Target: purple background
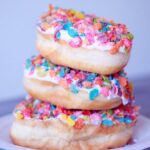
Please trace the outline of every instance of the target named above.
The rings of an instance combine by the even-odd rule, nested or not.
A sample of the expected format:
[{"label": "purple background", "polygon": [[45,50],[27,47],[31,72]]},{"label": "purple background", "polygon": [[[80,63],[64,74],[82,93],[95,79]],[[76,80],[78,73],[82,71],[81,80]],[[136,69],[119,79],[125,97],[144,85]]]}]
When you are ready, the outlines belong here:
[{"label": "purple background", "polygon": [[5,0],[0,2],[0,69],[0,101],[5,100],[10,100],[25,94],[22,84],[23,68],[23,63],[26,58],[36,54],[35,44],[36,36],[36,23],[40,15],[47,10],[49,3],[66,8],[72,8],[85,11],[89,13],[94,13],[100,16],[107,17],[105,18],[113,19],[118,22],[122,22],[126,24],[135,37],[134,44],[130,61],[126,69],[128,73],[129,78],[134,81],[135,85],[135,89],[138,100],[139,98],[139,103],[145,103],[149,102],[150,84],[150,66],[147,64],[150,64],[150,44],[149,46],[150,40],[150,15],[150,0],[112,0],[114,1],[106,0],[69,0],[53,0],[49,1],[45,0],[23,0],[25,1],[17,0]]}]

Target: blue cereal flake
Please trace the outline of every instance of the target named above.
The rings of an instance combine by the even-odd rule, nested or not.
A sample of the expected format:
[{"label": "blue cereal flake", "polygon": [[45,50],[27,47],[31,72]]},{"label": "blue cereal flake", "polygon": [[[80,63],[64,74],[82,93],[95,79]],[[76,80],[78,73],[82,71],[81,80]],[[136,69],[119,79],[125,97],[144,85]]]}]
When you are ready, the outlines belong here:
[{"label": "blue cereal flake", "polygon": [[85,33],[81,33],[80,35],[81,37],[85,37]]},{"label": "blue cereal flake", "polygon": [[119,122],[124,123],[124,118],[118,118]]},{"label": "blue cereal flake", "polygon": [[118,80],[114,78],[113,81],[119,88],[120,85]]},{"label": "blue cereal flake", "polygon": [[88,81],[92,81],[96,78],[96,74],[92,73],[88,75],[87,74],[86,80]]},{"label": "blue cereal flake", "polygon": [[106,114],[102,114],[102,118],[106,118],[108,116]]},{"label": "blue cereal flake", "polygon": [[55,110],[56,108],[56,106],[51,104],[50,107],[51,105],[51,110]]},{"label": "blue cereal flake", "polygon": [[112,74],[111,76],[110,74],[108,78],[110,79],[108,80],[110,80],[114,79],[113,78]]},{"label": "blue cereal flake", "polygon": [[77,94],[79,91],[77,87],[75,86],[77,85],[72,84],[70,88],[73,93]]},{"label": "blue cereal flake", "polygon": [[107,120],[103,120],[102,123],[104,125],[109,126],[109,127],[113,125],[113,124],[112,120],[106,119]]},{"label": "blue cereal flake", "polygon": [[101,30],[98,31],[102,32],[108,32],[109,28],[104,26],[103,26]]},{"label": "blue cereal flake", "polygon": [[25,64],[25,68],[28,69],[31,67],[32,63],[31,59],[27,59]]},{"label": "blue cereal flake", "polygon": [[60,70],[59,75],[60,77],[64,77],[65,75],[65,70],[63,66]]},{"label": "blue cereal flake", "polygon": [[56,39],[59,40],[61,36],[61,33],[58,31],[56,34]]},{"label": "blue cereal flake", "polygon": [[74,29],[73,28],[69,28],[68,30],[68,34],[73,38],[77,37],[78,36],[78,32]]},{"label": "blue cereal flake", "polygon": [[44,60],[43,65],[46,71],[47,70],[49,69],[49,62],[46,60]]},{"label": "blue cereal flake", "polygon": [[109,24],[105,22],[101,22],[102,26],[102,29],[98,31],[103,32],[108,32],[109,30],[109,26],[108,28]]},{"label": "blue cereal flake", "polygon": [[124,71],[120,71],[119,74],[120,76],[125,77],[125,72]]},{"label": "blue cereal flake", "polygon": [[71,115],[70,117],[72,120],[76,120],[77,117],[75,115]]},{"label": "blue cereal flake", "polygon": [[30,71],[31,72],[33,73],[35,68],[34,66],[31,66]]},{"label": "blue cereal flake", "polygon": [[63,29],[66,30],[68,30],[71,26],[72,28],[72,23],[69,21],[63,25]]},{"label": "blue cereal flake", "polygon": [[89,94],[89,98],[90,100],[94,100],[99,94],[99,90],[98,89],[94,89],[92,90],[91,90]]},{"label": "blue cereal flake", "polygon": [[132,120],[130,118],[126,117],[125,119],[124,117],[124,122],[128,124],[132,122]]}]

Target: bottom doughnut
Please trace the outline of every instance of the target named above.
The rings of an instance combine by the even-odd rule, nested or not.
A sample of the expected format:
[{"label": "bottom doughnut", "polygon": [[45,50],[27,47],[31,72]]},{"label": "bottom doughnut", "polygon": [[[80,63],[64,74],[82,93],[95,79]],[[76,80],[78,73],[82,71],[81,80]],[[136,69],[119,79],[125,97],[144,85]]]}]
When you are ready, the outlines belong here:
[{"label": "bottom doughnut", "polygon": [[18,145],[32,148],[36,149],[53,150],[97,150],[102,149],[115,148],[120,147],[126,144],[130,139],[132,135],[133,129],[131,126],[122,125],[118,125],[111,127],[87,126],[79,130],[68,126],[57,120],[46,121],[28,120],[16,120],[13,124],[12,128],[11,129],[11,136],[13,143]]},{"label": "bottom doughnut", "polygon": [[35,149],[50,150],[95,150],[104,149],[115,148],[123,146],[128,143],[132,136],[133,128],[137,120],[137,114],[138,110],[136,106],[121,106],[117,108],[111,110],[103,111],[90,111],[72,110],[68,110],[58,107],[46,102],[42,102],[38,100],[29,99],[17,105],[14,114],[16,119],[14,121],[10,131],[10,136],[13,143],[18,145]]}]

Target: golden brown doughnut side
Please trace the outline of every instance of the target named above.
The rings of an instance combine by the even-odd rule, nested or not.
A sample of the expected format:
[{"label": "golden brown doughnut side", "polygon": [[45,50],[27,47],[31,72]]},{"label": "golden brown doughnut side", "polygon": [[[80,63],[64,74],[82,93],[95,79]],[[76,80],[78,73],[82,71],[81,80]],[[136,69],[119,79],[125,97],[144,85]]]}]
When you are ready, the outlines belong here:
[{"label": "golden brown doughnut side", "polygon": [[82,90],[77,94],[72,93],[69,89],[66,89],[62,87],[59,85],[52,83],[48,81],[41,81],[36,79],[26,78],[25,76],[24,81],[24,86],[27,91],[30,95],[36,99],[40,99],[41,100],[50,102],[55,105],[67,108],[68,109],[77,109],[96,110],[102,110],[114,108],[118,106],[122,103],[121,98],[117,97],[117,98],[108,99],[105,97],[101,95],[100,95],[94,100],[93,101],[89,100],[87,92]]},{"label": "golden brown doughnut side", "polygon": [[110,54],[110,52],[108,51],[103,51],[95,49],[88,49],[80,47],[81,48],[73,48],[69,46],[65,43],[65,41],[60,40],[56,42],[53,41],[50,35],[45,35],[41,33],[38,32],[37,35],[37,48],[41,55],[49,60],[54,63],[60,65],[68,66],[69,67],[82,70],[106,75],[115,73],[121,70],[127,65],[130,55],[130,53],[127,54],[119,52],[115,54]]},{"label": "golden brown doughnut side", "polygon": [[32,120],[15,120],[11,129],[10,133],[13,143],[17,144],[18,145],[32,148],[36,149],[51,150],[70,150],[68,149],[77,150],[75,149],[82,150],[95,150],[113,148],[120,147],[126,144],[130,139],[132,135],[133,130],[132,126],[135,124],[126,125],[126,124],[115,125],[111,127],[90,125],[87,125],[81,129],[76,129],[69,126],[65,124],[59,120],[55,119],[47,121],[34,120],[30,119]]}]

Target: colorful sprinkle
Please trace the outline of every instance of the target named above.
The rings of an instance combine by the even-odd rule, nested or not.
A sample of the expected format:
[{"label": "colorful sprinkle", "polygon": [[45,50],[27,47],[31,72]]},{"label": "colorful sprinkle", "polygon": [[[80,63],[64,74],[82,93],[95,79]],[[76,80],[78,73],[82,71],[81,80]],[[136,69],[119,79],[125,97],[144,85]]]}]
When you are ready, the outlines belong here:
[{"label": "colorful sprinkle", "polygon": [[92,86],[92,82],[86,81],[83,82],[83,87],[86,88],[91,88]]},{"label": "colorful sprinkle", "polygon": [[43,65],[44,66],[46,71],[48,70],[49,66],[49,62],[46,60],[44,60]]},{"label": "colorful sprinkle", "polygon": [[89,98],[90,100],[94,100],[99,94],[99,90],[98,89],[94,89],[90,91]]},{"label": "colorful sprinkle", "polygon": [[77,89],[76,85],[72,84],[71,87],[71,91],[76,94],[79,92],[78,87]]},{"label": "colorful sprinkle", "polygon": [[49,70],[49,73],[51,77],[55,77],[56,75],[56,74],[55,70]]},{"label": "colorful sprinkle", "polygon": [[50,25],[47,23],[45,22],[41,24],[41,28],[44,30],[48,30],[46,29],[50,28]]},{"label": "colorful sprinkle", "polygon": [[99,23],[95,23],[94,25],[94,29],[97,30],[101,30],[102,29],[102,25]]},{"label": "colorful sprinkle", "polygon": [[64,67],[62,67],[59,73],[60,77],[64,77],[65,75],[65,71]]},{"label": "colorful sprinkle", "polygon": [[77,31],[71,28],[68,29],[68,34],[72,37],[74,38],[78,36],[78,35]]},{"label": "colorful sprinkle", "polygon": [[124,118],[118,118],[119,122],[124,123]]},{"label": "colorful sprinkle", "polygon": [[112,126],[113,124],[112,120],[104,120],[103,119],[102,124],[108,126]]},{"label": "colorful sprinkle", "polygon": [[92,81],[96,78],[97,74],[91,73],[92,74],[87,75],[86,80],[88,81]]},{"label": "colorful sprinkle", "polygon": [[78,11],[75,11],[75,16],[81,19],[85,19],[83,18],[85,17],[83,13]]},{"label": "colorful sprinkle", "polygon": [[56,39],[59,40],[61,36],[61,34],[58,30],[58,32],[56,32]]},{"label": "colorful sprinkle", "polygon": [[79,118],[75,123],[74,128],[79,129],[83,128],[85,126],[84,121],[83,119]]},{"label": "colorful sprinkle", "polygon": [[48,74],[47,73],[44,69],[39,67],[39,68],[36,69],[36,72],[39,77],[44,77]]},{"label": "colorful sprinkle", "polygon": [[27,59],[26,61],[25,68],[28,69],[29,69],[32,64],[32,63],[31,59]]},{"label": "colorful sprinkle", "polygon": [[24,101],[17,105],[14,111],[14,115],[16,119],[20,120],[23,119],[32,119],[32,118],[40,120],[44,120],[59,119],[68,125],[77,129],[80,129],[89,124],[95,125],[99,125],[112,126],[117,124],[122,123],[128,124],[136,122],[139,109],[139,107],[130,105],[124,106],[122,105],[116,108],[107,111],[103,110],[104,111],[87,110],[81,111],[83,110],[70,110],[59,107],[58,107],[47,102],[42,101],[38,100],[33,100],[30,96],[30,98]]},{"label": "colorful sprinkle", "polygon": [[133,89],[132,85],[128,82],[125,71],[121,71],[115,74],[111,75],[105,76],[98,74],[82,71],[81,71],[67,67],[56,65],[46,60],[46,59],[39,55],[40,56],[32,57],[31,59],[27,59],[25,66],[25,75],[26,77],[30,77],[34,76],[34,78],[38,77],[38,80],[40,77],[40,79],[48,81],[53,82],[62,86],[62,87],[70,89],[70,91],[76,94],[80,92],[82,89],[86,91],[87,92],[89,96],[89,100],[94,100],[97,96],[102,95],[107,98],[107,97],[111,98],[111,96],[116,96],[122,97],[123,102],[128,102],[134,99],[133,93]]},{"label": "colorful sprinkle", "polygon": [[109,89],[106,87],[102,87],[100,92],[101,92],[102,95],[106,97],[109,95]]},{"label": "colorful sprinkle", "polygon": [[75,122],[72,118],[68,117],[67,120],[66,120],[68,125],[70,126],[74,126],[75,124]]},{"label": "colorful sprinkle", "polygon": [[16,118],[16,119],[20,120],[24,118],[23,114],[19,113],[21,112],[16,112],[15,116]]},{"label": "colorful sprinkle", "polygon": [[131,118],[124,118],[125,123],[129,123],[128,124],[132,122]]},{"label": "colorful sprinkle", "polygon": [[106,112],[110,115],[114,114],[113,113],[113,111],[111,109]]},{"label": "colorful sprinkle", "polygon": [[[57,43],[57,40],[65,40],[71,47],[76,48],[81,47],[81,46],[90,48],[89,45],[92,48],[98,48],[99,46],[99,50],[102,50],[101,47],[107,47],[107,45],[111,45],[110,48],[105,48],[104,50],[110,51],[111,54],[115,54],[119,52],[121,46],[122,47],[124,48],[124,53],[129,53],[130,50],[132,46],[133,35],[129,32],[125,24],[115,23],[115,22],[111,20],[109,21],[103,18],[97,17],[93,15],[86,14],[82,12],[70,9],[64,9],[52,6],[51,6],[46,14],[43,15],[39,24],[38,25],[39,30],[43,33],[50,34],[52,34],[52,30],[54,33],[54,39]],[[69,36],[72,40],[68,42],[68,39],[65,38]],[[64,31],[62,35],[61,36],[61,31]]]},{"label": "colorful sprinkle", "polygon": [[70,28],[71,26],[72,28],[72,23],[69,21],[67,22],[63,25],[63,29],[65,30],[69,30]]},{"label": "colorful sprinkle", "polygon": [[76,120],[77,117],[74,115],[72,115],[70,116],[72,120]]},{"label": "colorful sprinkle", "polygon": [[77,37],[75,38],[69,42],[69,45],[74,48],[77,48],[81,46],[82,45],[82,41],[80,37]]},{"label": "colorful sprinkle", "polygon": [[97,125],[101,124],[101,116],[97,113],[93,113],[95,114],[90,115],[91,123],[95,125]]}]

